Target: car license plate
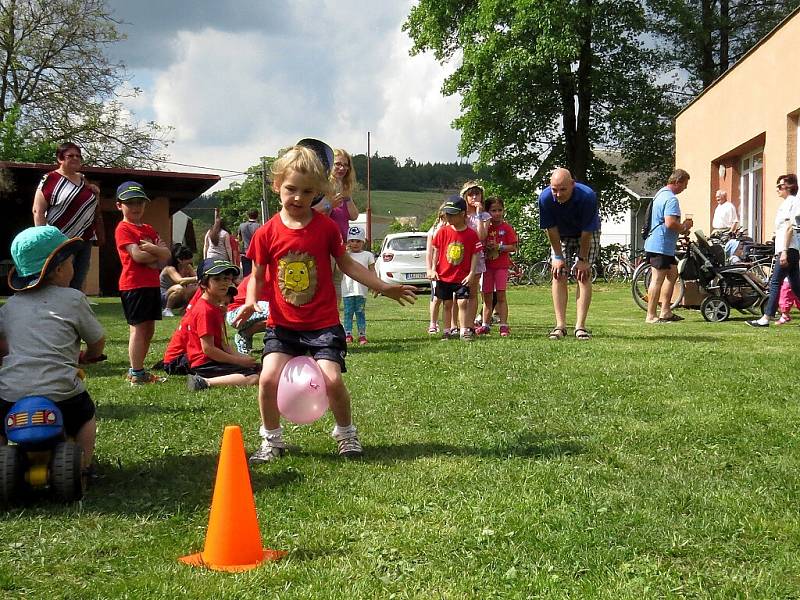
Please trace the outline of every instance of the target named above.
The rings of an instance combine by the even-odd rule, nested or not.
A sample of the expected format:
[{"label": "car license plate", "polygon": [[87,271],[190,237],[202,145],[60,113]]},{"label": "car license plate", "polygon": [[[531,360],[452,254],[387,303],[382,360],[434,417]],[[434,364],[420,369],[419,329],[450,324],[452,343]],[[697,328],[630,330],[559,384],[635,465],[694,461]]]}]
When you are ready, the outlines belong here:
[{"label": "car license plate", "polygon": [[423,279],[427,278],[427,273],[423,272],[417,272],[413,273],[406,273],[406,279],[409,280]]}]

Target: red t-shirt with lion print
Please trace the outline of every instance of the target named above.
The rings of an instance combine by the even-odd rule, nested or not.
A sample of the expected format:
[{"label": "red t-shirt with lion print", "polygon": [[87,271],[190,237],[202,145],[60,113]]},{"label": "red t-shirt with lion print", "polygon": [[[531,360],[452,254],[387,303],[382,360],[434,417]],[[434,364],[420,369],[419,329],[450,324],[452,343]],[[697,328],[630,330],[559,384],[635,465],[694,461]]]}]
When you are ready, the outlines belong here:
[{"label": "red t-shirt with lion print", "polygon": [[337,226],[329,217],[312,210],[313,216],[308,225],[301,229],[290,229],[284,225],[278,213],[256,231],[248,249],[248,255],[254,263],[267,267],[268,283],[271,287],[268,326],[282,326],[295,330],[308,331],[339,325],[339,316],[331,266],[331,257],[338,258],[347,251]]}]

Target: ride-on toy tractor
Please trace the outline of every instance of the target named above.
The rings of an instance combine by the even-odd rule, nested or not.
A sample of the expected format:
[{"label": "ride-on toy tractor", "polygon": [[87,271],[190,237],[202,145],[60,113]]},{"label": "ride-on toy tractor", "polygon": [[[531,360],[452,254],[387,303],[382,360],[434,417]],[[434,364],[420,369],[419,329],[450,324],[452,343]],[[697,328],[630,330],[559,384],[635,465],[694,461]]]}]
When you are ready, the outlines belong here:
[{"label": "ride-on toy tractor", "polygon": [[23,499],[33,490],[49,490],[59,501],[72,502],[81,499],[84,491],[81,469],[82,450],[76,443],[65,440],[62,412],[55,403],[43,396],[28,396],[17,401],[7,415],[4,426],[9,445],[0,446],[0,503],[11,504]]}]

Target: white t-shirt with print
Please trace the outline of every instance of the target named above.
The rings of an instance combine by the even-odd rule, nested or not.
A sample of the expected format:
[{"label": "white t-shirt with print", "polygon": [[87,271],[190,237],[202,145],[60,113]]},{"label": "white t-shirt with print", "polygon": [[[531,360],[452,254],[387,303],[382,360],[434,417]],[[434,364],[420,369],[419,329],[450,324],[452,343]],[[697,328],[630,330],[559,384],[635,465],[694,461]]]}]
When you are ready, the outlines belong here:
[{"label": "white t-shirt with print", "polygon": [[[367,297],[368,287],[358,282],[346,275],[344,275],[341,282],[342,297],[357,296]],[[366,268],[375,263],[375,259],[372,253],[368,251],[363,251],[355,253],[347,251],[351,258]]]}]

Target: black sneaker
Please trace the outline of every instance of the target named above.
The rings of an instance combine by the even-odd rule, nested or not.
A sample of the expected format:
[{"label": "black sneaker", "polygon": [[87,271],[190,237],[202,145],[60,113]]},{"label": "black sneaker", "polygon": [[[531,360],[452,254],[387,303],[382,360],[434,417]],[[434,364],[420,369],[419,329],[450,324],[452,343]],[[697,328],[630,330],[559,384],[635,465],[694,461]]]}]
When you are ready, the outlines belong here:
[{"label": "black sneaker", "polygon": [[197,392],[205,390],[210,387],[207,381],[202,377],[198,375],[188,374],[186,382],[188,391],[192,391]]},{"label": "black sneaker", "polygon": [[765,323],[763,323],[758,320],[749,320],[745,322],[747,323],[746,324],[752,327],[759,328],[764,328],[769,327],[769,322]]}]

